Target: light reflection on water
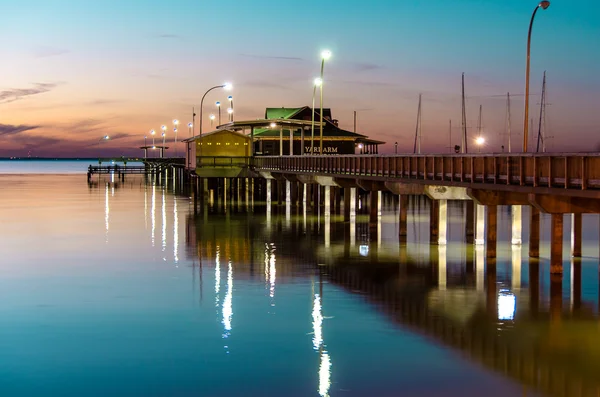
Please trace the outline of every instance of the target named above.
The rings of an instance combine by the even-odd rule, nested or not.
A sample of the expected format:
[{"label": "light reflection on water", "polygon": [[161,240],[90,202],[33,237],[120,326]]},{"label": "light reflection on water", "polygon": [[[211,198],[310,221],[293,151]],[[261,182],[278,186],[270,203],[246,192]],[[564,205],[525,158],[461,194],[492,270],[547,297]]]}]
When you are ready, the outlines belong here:
[{"label": "light reflection on water", "polygon": [[[486,260],[483,248],[463,245],[461,208],[449,204],[448,246],[429,246],[427,204],[411,201],[408,244],[399,246],[396,203],[386,199],[377,228],[369,228],[367,215],[360,213],[345,224],[338,215],[320,216],[292,206],[272,209],[268,223],[264,208],[257,205],[254,214],[247,215],[245,206],[229,208],[227,215],[200,210],[198,215],[181,199],[153,185],[150,201],[151,230],[147,231],[146,186],[133,178],[118,188],[88,188],[80,177],[32,178],[15,180],[2,175],[4,189],[0,199],[0,248],[3,253],[0,310],[0,394],[5,395],[103,395],[126,396],[165,395],[265,395],[315,396],[412,395],[476,396],[535,395],[536,390],[559,396],[566,390],[598,391],[595,375],[598,301],[597,217],[584,218],[584,259],[572,263],[565,249],[565,271],[561,323],[549,322],[552,312],[547,259],[538,261],[538,279],[533,279],[526,247],[510,246],[510,212],[499,213],[498,257],[493,268]],[[161,194],[161,246],[154,249],[156,194]],[[201,278],[216,288],[199,296],[194,279],[198,262]],[[581,264],[582,286],[573,285],[570,276]],[[547,242],[541,246],[542,256],[548,252]],[[547,219],[542,219],[542,230],[547,230]]]}]

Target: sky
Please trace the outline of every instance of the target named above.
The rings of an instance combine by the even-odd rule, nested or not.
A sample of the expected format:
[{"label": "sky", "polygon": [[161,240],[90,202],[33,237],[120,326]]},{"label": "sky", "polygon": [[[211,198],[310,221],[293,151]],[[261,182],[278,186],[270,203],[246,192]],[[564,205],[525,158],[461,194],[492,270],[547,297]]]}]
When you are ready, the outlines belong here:
[{"label": "sky", "polygon": [[[461,73],[465,74],[467,124],[470,143],[476,137],[480,105],[482,109],[482,136],[487,140],[481,151],[498,152],[508,148],[506,93],[511,93],[511,144],[514,152],[522,149],[525,68],[527,32],[531,15],[537,3],[529,0],[371,1],[342,0],[291,2],[233,0],[217,2],[178,0],[166,1],[0,0],[0,156],[50,156],[79,157],[141,155],[145,136],[167,124],[167,142],[174,139],[172,119],[181,120],[177,139],[188,138],[193,107],[198,115],[201,97],[208,88],[226,82],[233,83],[233,91],[215,90],[207,95],[203,109],[203,131],[210,131],[209,114],[216,112],[215,101],[227,102],[227,94],[234,97],[235,120],[263,119],[266,107],[298,107],[312,104],[312,80],[319,75],[321,49],[330,49],[333,55],[324,68],[324,107],[329,107],[342,128],[353,130],[353,112],[357,111],[357,132],[388,142],[379,152],[393,153],[396,141],[400,152],[413,152],[419,93],[422,94],[422,152],[429,153],[447,152],[451,144],[460,144],[461,106]],[[600,3],[589,0],[554,1],[535,16],[531,47],[530,115],[536,124],[529,138],[529,151],[535,151],[543,71],[547,71],[546,141],[548,151],[600,151],[600,74],[596,73],[600,63],[597,39],[600,35]]]}]

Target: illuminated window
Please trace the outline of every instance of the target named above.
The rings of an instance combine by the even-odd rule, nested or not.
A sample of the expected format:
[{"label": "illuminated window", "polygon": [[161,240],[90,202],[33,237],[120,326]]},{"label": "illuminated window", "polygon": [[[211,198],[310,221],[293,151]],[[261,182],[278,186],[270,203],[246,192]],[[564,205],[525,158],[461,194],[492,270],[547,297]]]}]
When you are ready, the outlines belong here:
[{"label": "illuminated window", "polygon": [[217,142],[216,145],[220,145],[220,142]]},{"label": "illuminated window", "polygon": [[246,146],[249,144],[247,143],[243,144]]},{"label": "illuminated window", "polygon": [[234,144],[237,146],[240,144],[237,142]]},{"label": "illuminated window", "polygon": [[226,145],[230,145],[229,141],[228,143],[227,141]]}]

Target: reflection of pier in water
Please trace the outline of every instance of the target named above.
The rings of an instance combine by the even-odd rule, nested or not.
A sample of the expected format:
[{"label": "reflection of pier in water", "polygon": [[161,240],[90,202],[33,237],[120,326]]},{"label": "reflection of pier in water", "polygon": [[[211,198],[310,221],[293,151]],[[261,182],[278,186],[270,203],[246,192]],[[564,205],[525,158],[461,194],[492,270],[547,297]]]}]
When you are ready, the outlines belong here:
[{"label": "reflection of pier in water", "polygon": [[[481,249],[467,249],[466,263],[448,263],[445,247],[431,246],[428,264],[421,258],[417,259],[408,254],[406,244],[401,244],[394,258],[381,251],[381,241],[357,242],[357,235],[368,233],[368,223],[354,223],[354,234],[351,229],[353,222],[341,223],[313,216],[303,217],[300,210],[292,217],[286,210],[273,217],[267,226],[262,215],[230,214],[229,221],[238,224],[226,228],[222,218],[211,227],[211,217],[190,217],[188,225],[188,244],[196,244],[199,259],[214,260],[214,246],[227,247],[236,264],[236,277],[261,275],[269,270],[268,262],[249,245],[270,242],[277,246],[277,282],[295,277],[320,274],[324,281],[339,285],[353,293],[358,293],[397,323],[446,346],[452,347],[471,360],[521,383],[525,387],[552,396],[597,396],[600,392],[600,383],[596,371],[600,362],[600,353],[597,349],[598,323],[593,313],[594,303],[582,301],[580,280],[571,284],[571,310],[563,309],[562,288],[551,288],[548,308],[540,300],[540,268],[538,262],[531,262],[528,273],[528,286],[521,282],[521,255],[513,255],[513,275],[511,280],[498,280],[495,261],[486,261]],[[320,306],[328,300],[320,291],[314,294],[315,319],[319,319]],[[573,273],[581,275],[581,261],[573,260]],[[460,274],[447,271],[461,267]]]}]

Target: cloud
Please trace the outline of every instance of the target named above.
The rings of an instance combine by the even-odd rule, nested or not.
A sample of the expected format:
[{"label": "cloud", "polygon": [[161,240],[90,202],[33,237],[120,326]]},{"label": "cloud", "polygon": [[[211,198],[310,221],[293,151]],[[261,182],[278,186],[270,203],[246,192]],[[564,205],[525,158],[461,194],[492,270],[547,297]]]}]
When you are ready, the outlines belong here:
[{"label": "cloud", "polygon": [[86,105],[105,105],[121,103],[124,101],[120,100],[102,99],[101,99],[98,99],[87,102],[86,101]]},{"label": "cloud", "polygon": [[0,91],[0,103],[7,103],[15,101],[24,98],[24,97],[43,93],[48,92],[57,86],[59,84],[53,83],[36,83],[33,88],[28,88],[12,89]]},{"label": "cloud", "polygon": [[69,50],[51,47],[43,46],[34,49],[33,53],[36,58],[39,58],[55,56],[66,54],[70,52]]},{"label": "cloud", "polygon": [[363,72],[373,70],[381,69],[383,67],[380,65],[369,63],[356,63],[352,65],[354,71],[359,72]]},{"label": "cloud", "polygon": [[5,136],[14,135],[39,128],[41,126],[23,125],[16,125],[0,124],[0,136]]},{"label": "cloud", "polygon": [[64,126],[59,127],[70,132],[79,133],[79,134],[84,133],[101,130],[103,122],[102,120],[92,119],[85,119],[70,123]]},{"label": "cloud", "polygon": [[273,59],[277,60],[296,61],[300,61],[304,59],[297,57],[276,56],[259,55],[251,54],[239,54],[240,56],[261,59]]},{"label": "cloud", "polygon": [[128,138],[128,137],[132,136],[132,134],[124,133],[115,133],[113,134],[107,134],[109,135],[109,139],[112,141],[120,139]]}]

